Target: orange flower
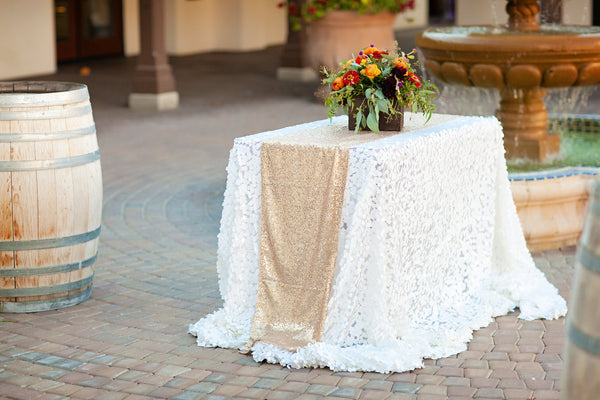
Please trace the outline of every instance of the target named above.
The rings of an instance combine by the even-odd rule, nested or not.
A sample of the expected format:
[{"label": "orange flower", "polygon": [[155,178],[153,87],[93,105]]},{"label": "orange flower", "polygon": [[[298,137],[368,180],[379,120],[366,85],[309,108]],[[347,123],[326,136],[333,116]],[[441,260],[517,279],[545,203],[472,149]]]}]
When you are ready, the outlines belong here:
[{"label": "orange flower", "polygon": [[370,55],[377,52],[377,53],[381,52],[375,47],[368,47],[362,51],[366,55]]},{"label": "orange flower", "polygon": [[342,77],[336,77],[333,82],[332,85],[332,89],[335,91],[342,89],[344,87],[344,83]]},{"label": "orange flower", "polygon": [[381,72],[377,66],[378,65],[372,64],[370,64],[366,66],[366,68],[361,71],[361,74],[366,76],[370,79],[372,80],[373,79],[377,76],[381,74]]},{"label": "orange flower", "polygon": [[408,68],[408,64],[407,60],[403,57],[397,57],[394,59],[394,63],[395,67],[403,68],[406,69]]}]

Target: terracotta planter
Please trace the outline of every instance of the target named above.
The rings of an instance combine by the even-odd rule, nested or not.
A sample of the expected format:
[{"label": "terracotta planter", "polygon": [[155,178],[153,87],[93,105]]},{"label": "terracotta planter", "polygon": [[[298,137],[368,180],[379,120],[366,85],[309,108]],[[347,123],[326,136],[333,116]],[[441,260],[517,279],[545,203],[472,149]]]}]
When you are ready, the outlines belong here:
[{"label": "terracotta planter", "polygon": [[322,18],[310,23],[307,28],[307,45],[305,51],[305,59],[310,67],[319,72],[323,65],[330,69],[338,69],[340,61],[349,59],[363,48],[373,44],[380,49],[388,48],[392,50],[394,43],[394,32],[393,28],[396,14],[387,12],[375,14],[361,14],[351,11],[330,11]]},{"label": "terracotta planter", "polygon": [[[382,112],[379,113],[379,122],[378,126],[380,131],[402,131],[403,127],[404,120],[403,116],[404,112],[404,106],[397,106],[396,110],[400,112],[393,115],[386,114]],[[354,131],[356,126],[356,117],[355,117],[357,110],[349,108],[348,123],[348,129]],[[360,104],[364,101],[365,97],[355,97],[355,104]],[[369,127],[361,127],[361,130],[370,131]]]}]

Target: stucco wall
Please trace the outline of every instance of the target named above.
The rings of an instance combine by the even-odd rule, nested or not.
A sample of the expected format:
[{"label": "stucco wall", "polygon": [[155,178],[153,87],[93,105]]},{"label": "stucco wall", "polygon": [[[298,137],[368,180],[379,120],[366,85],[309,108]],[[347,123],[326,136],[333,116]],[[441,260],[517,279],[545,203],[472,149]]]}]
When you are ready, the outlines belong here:
[{"label": "stucco wall", "polygon": [[563,0],[563,23],[571,25],[591,25],[593,20],[592,11],[592,0]]},{"label": "stucco wall", "polygon": [[0,0],[0,32],[2,32],[2,40],[0,40],[0,80],[6,80],[53,73],[56,69],[54,15],[53,0]]},{"label": "stucco wall", "polygon": [[286,28],[285,10],[277,7],[280,0],[192,0],[171,0],[165,3],[165,14],[166,44],[168,53],[172,55],[183,55],[216,50],[227,51],[244,51],[261,49],[271,45],[285,42]]},{"label": "stucco wall", "polygon": [[125,56],[130,56],[139,54],[140,50],[139,11],[139,0],[123,0],[123,9],[122,13],[123,23],[123,48]]}]

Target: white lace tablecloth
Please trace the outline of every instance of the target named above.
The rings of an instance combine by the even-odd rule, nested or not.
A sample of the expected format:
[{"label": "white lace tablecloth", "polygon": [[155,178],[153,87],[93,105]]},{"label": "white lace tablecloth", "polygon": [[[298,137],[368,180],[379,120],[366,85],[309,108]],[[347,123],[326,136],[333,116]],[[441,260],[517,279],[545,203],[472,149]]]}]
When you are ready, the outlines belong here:
[{"label": "white lace tablecloth", "polygon": [[[566,314],[566,303],[535,265],[527,249],[511,194],[504,155],[501,126],[495,118],[461,117],[440,124],[350,147],[347,178],[342,210],[336,271],[321,341],[292,352],[261,342],[251,348],[254,359],[294,367],[328,367],[334,370],[355,371],[399,372],[421,367],[423,358],[440,358],[463,351],[474,330],[488,325],[494,316],[503,315],[519,306],[521,319],[557,318]],[[236,139],[231,150],[218,246],[218,276],[224,307],[189,326],[189,332],[196,336],[198,345],[209,347],[242,348],[249,338],[256,305],[259,270],[261,211],[260,149],[263,140],[330,124],[329,119]],[[346,117],[336,117],[333,124],[346,124]]]}]

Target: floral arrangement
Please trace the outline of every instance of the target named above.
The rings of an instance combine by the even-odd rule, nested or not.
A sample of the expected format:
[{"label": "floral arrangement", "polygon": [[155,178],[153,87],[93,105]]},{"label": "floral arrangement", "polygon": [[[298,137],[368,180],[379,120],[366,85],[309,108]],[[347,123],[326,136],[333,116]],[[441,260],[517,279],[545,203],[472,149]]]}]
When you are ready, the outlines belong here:
[{"label": "floral arrangement", "polygon": [[308,0],[303,3],[281,1],[277,6],[285,8],[287,4],[290,26],[295,30],[301,29],[302,25],[323,17],[329,11],[337,10],[344,11],[355,11],[362,14],[373,14],[383,12],[400,13],[410,9],[414,9],[415,0]]},{"label": "floral arrangement", "polygon": [[412,49],[411,53],[382,51],[372,45],[359,52],[358,56],[352,59],[341,62],[341,70],[335,73],[330,73],[323,67],[324,76],[323,83],[332,89],[325,98],[325,104],[328,108],[328,117],[332,118],[341,107],[348,114],[352,112],[356,119],[356,131],[368,127],[371,131],[379,132],[379,112],[391,116],[401,112],[400,106],[422,112],[429,120],[435,108],[432,102],[437,96],[438,92],[437,87],[428,81],[422,81],[416,74],[411,62],[415,59],[416,49]]}]

